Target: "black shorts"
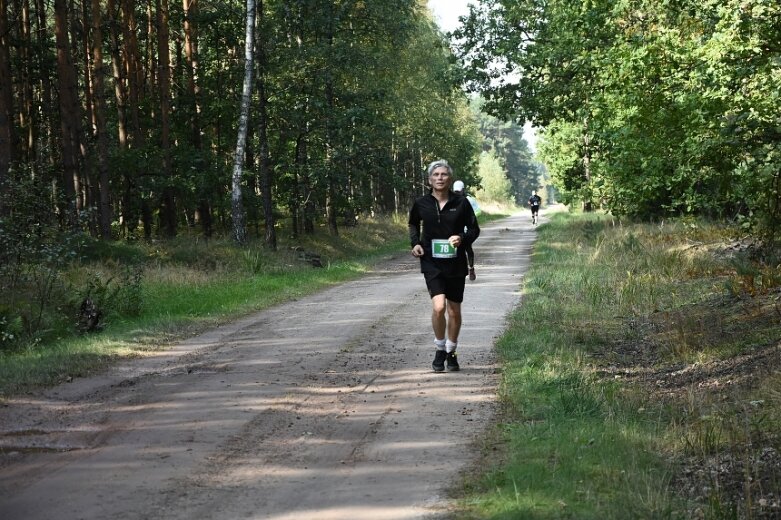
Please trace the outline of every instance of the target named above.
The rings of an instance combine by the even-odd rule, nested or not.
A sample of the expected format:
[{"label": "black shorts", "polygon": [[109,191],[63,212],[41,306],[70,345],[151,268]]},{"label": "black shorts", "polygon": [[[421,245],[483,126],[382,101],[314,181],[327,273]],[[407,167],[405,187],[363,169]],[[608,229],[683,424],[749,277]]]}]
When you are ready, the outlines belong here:
[{"label": "black shorts", "polygon": [[457,303],[463,302],[463,298],[465,286],[465,277],[446,277],[442,275],[433,275],[424,273],[424,275],[429,294],[432,298],[437,295],[444,294],[447,300]]},{"label": "black shorts", "polygon": [[539,208],[539,206],[531,206],[531,212],[534,216],[534,214],[538,214]]}]

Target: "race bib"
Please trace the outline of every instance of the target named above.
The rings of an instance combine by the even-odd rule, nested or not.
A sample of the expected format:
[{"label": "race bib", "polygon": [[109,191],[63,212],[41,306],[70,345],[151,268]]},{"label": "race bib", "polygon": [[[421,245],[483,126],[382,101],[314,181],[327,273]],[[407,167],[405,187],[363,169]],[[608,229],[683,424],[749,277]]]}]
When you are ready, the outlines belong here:
[{"label": "race bib", "polygon": [[432,258],[455,258],[457,255],[457,248],[451,245],[448,240],[438,239],[432,239]]}]

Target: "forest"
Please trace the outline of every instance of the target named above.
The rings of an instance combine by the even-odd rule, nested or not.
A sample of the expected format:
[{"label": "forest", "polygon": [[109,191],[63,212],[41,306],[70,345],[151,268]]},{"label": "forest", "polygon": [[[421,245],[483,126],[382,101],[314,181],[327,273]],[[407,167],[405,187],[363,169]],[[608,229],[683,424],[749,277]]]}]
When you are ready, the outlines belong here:
[{"label": "forest", "polygon": [[[482,144],[474,116],[462,87],[462,75],[443,35],[434,24],[423,0],[393,0],[380,2],[311,0],[184,2],[109,0],[0,0],[0,214],[3,218],[2,235],[9,251],[15,236],[54,229],[81,232],[104,240],[173,237],[190,228],[207,236],[234,231],[237,203],[248,231],[276,248],[276,220],[287,219],[292,233],[309,232],[323,221],[333,235],[361,214],[390,213],[406,207],[411,198],[422,192],[424,163],[446,156],[470,185],[478,181],[474,171]],[[240,129],[247,146],[238,147]],[[243,84],[250,99],[245,105]]]},{"label": "forest", "polygon": [[[280,231],[293,238],[323,230],[331,236],[367,217],[404,214],[412,199],[425,191],[425,164],[446,157],[467,186],[492,198],[524,204],[530,190],[542,188],[568,206],[603,210],[618,218],[650,220],[703,217],[733,223],[771,265],[776,258],[781,200],[781,6],[772,0],[584,0],[474,1],[459,30],[443,35],[423,0],[262,0],[258,1],[0,0],[0,288],[10,296],[0,307],[0,322],[20,319],[19,303],[35,292],[47,295],[55,272],[80,256],[84,243],[129,244],[191,237],[228,238],[240,246],[256,242],[275,252]],[[541,137],[535,158],[521,135],[524,123],[534,124]]]},{"label": "forest", "polygon": [[186,228],[206,235],[232,233],[239,244],[256,235],[274,250],[278,220],[287,219],[292,234],[309,233],[322,222],[332,235],[361,215],[397,213],[425,188],[424,167],[429,160],[446,156],[466,183],[480,188],[480,151],[497,154],[516,201],[536,183],[539,172],[519,138],[498,145],[482,111],[515,125],[531,122],[542,132],[539,157],[563,202],[643,219],[698,215],[733,221],[765,244],[773,244],[780,218],[781,6],[769,0],[689,1],[634,0],[573,2],[484,0],[474,3],[462,26],[451,35],[441,34],[423,0],[360,1],[292,0],[183,2],[107,0],[0,0],[0,237],[9,252],[24,234],[79,232],[104,240],[173,237]]},{"label": "forest", "polygon": [[464,64],[466,84],[486,98],[486,109],[499,117],[531,122],[543,131],[539,154],[565,203],[581,203],[584,208],[603,208],[613,215],[655,220],[694,215],[737,223],[746,233],[762,242],[766,251],[774,249],[781,216],[781,4],[773,0],[586,0],[574,2],[562,0],[484,0],[475,4],[460,30],[455,31],[456,53]]}]

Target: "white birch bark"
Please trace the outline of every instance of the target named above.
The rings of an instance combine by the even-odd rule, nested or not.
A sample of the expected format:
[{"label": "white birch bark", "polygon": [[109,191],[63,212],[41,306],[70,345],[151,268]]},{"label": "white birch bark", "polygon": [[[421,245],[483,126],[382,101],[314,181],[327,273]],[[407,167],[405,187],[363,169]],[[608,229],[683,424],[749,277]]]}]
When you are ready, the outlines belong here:
[{"label": "white birch bark", "polygon": [[246,34],[245,39],[245,75],[243,84],[242,99],[240,112],[237,144],[234,159],[232,178],[232,195],[231,200],[233,227],[233,236],[235,241],[240,244],[244,244],[247,239],[244,211],[242,200],[242,188],[241,184],[246,142],[251,96],[252,77],[254,65],[254,46],[255,0],[247,0]]}]

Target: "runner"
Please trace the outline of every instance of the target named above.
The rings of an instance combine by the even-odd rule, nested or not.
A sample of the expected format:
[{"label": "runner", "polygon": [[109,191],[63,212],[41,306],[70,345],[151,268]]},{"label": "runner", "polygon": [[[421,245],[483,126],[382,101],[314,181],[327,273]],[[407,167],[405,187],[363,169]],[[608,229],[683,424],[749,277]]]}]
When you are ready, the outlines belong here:
[{"label": "runner", "polygon": [[453,181],[453,170],[445,160],[436,160],[427,167],[428,181],[432,192],[417,199],[410,210],[408,223],[412,255],[420,259],[421,267],[432,302],[432,326],[434,333],[435,355],[432,367],[435,372],[445,371],[445,362],[449,371],[460,370],[456,352],[462,319],[461,312],[466,277],[468,270],[464,246],[470,245],[478,238],[480,230],[473,210],[467,199],[452,192],[450,188]]},{"label": "runner", "polygon": [[[472,281],[476,280],[476,275],[474,267],[475,259],[474,252],[471,244],[464,246],[469,270],[469,280]],[[475,210],[476,202],[472,203],[473,199],[465,195],[465,186],[462,180],[457,180],[453,185],[453,191],[457,194],[465,196],[472,206],[475,213],[477,216],[477,211]]]},{"label": "runner", "polygon": [[532,221],[535,226],[538,222],[538,214],[542,200],[538,195],[536,191],[533,191],[531,196],[528,202],[530,206],[532,215]]}]

